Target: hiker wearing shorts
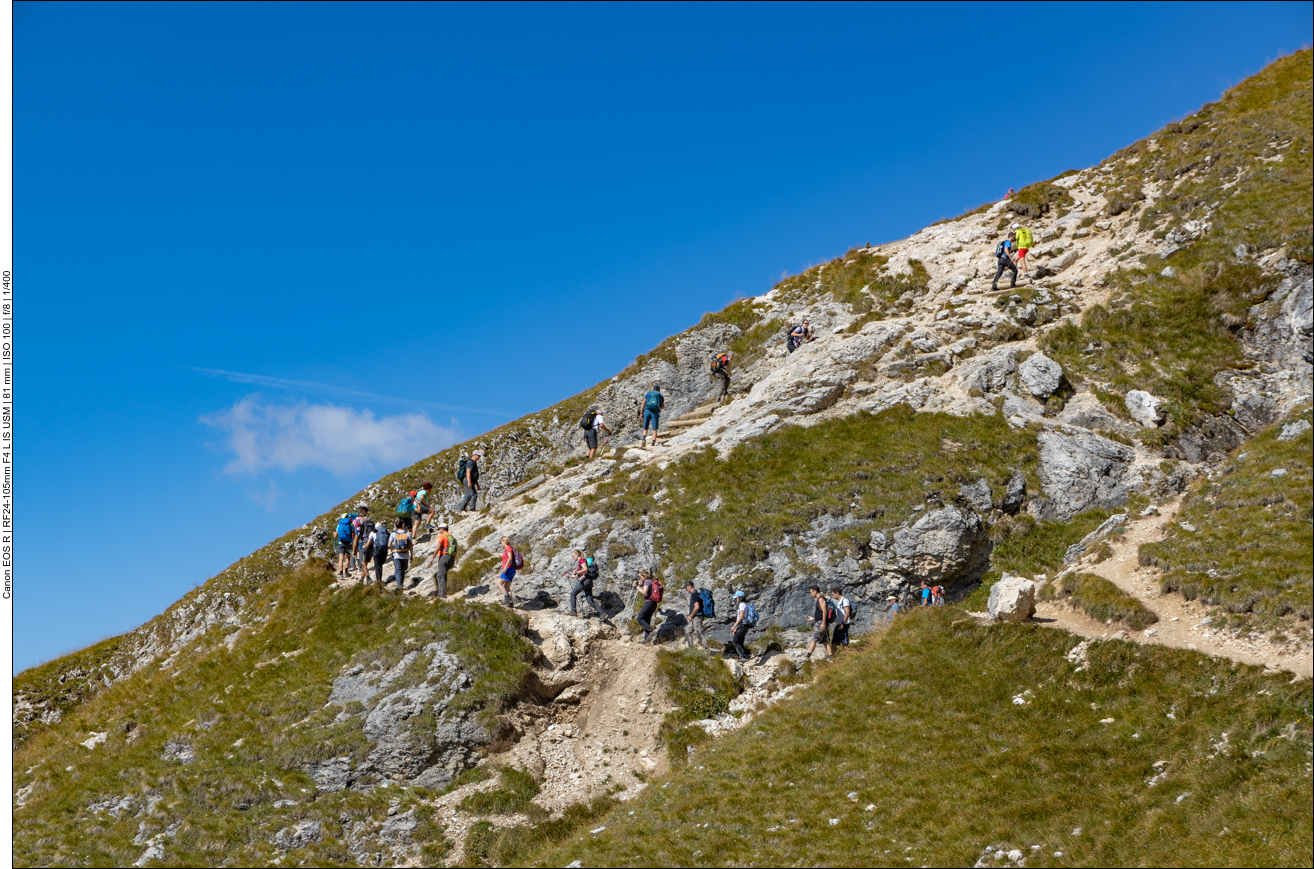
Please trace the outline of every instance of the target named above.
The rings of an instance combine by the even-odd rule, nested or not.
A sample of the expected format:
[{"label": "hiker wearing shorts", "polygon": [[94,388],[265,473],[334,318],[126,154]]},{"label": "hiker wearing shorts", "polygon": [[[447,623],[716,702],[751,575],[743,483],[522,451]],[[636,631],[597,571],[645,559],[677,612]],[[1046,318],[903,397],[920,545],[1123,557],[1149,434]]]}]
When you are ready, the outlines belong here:
[{"label": "hiker wearing shorts", "polygon": [[1030,277],[1029,270],[1028,253],[1034,242],[1034,238],[1030,229],[1014,222],[1011,227],[1015,234],[1017,252],[1017,266],[1021,268],[1024,276]]},{"label": "hiker wearing shorts", "polygon": [[652,389],[644,396],[642,415],[644,425],[642,447],[648,447],[648,433],[650,427],[652,431],[652,446],[656,445],[661,412],[664,407],[664,397],[659,383],[655,383]]},{"label": "hiker wearing shorts", "polygon": [[717,358],[717,363],[713,369],[713,375],[721,380],[714,401],[718,403],[723,402],[729,395],[732,372],[731,368],[733,356],[733,352],[727,351]]},{"label": "hiker wearing shorts", "polygon": [[996,247],[995,253],[997,260],[997,271],[992,282],[992,291],[998,290],[998,281],[1006,269],[1011,272],[1011,278],[1010,289],[1015,287],[1019,271],[1009,255],[1013,245],[1011,233],[1010,237],[1000,242]]},{"label": "hiker wearing shorts", "polygon": [[429,595],[433,597],[444,598],[447,592],[447,574],[453,562],[453,540],[448,530],[449,526],[445,520],[438,524],[438,531],[435,551],[436,565],[434,576],[435,590]]},{"label": "hiker wearing shorts", "polygon": [[502,536],[501,541],[503,548],[501,559],[501,571],[498,579],[498,583],[504,593],[503,604],[507,606],[514,606],[513,598],[511,594],[511,584],[516,574],[516,568],[514,562],[515,551],[508,536]]},{"label": "hiker wearing shorts", "polygon": [[399,518],[396,524],[396,529],[389,538],[388,547],[393,554],[394,564],[394,578],[396,582],[397,596],[401,596],[405,586],[405,577],[413,549],[413,539],[405,524],[404,520]]},{"label": "hiker wearing shorts", "polygon": [[577,549],[572,552],[576,567],[567,575],[575,580],[570,595],[570,615],[578,616],[576,601],[579,594],[583,594],[594,612],[600,617],[605,618],[606,614],[598,605],[593,594],[593,588],[594,578],[599,574],[595,563],[592,559],[586,558],[582,550]]},{"label": "hiker wearing shorts", "polygon": [[636,621],[643,630],[642,643],[648,643],[653,630],[651,621],[657,610],[660,600],[660,584],[647,569],[639,570],[638,580],[632,584],[635,589],[641,592],[643,599],[643,603],[636,617]]},{"label": "hiker wearing shorts", "polygon": [[833,651],[838,651],[841,647],[848,645],[852,614],[852,608],[850,600],[843,596],[842,589],[837,586],[832,588],[830,593],[836,615],[835,625],[832,631],[832,638],[831,643]]},{"label": "hiker wearing shorts", "polygon": [[745,599],[745,593],[741,590],[737,590],[733,596],[736,603],[736,619],[732,627],[732,639],[731,646],[738,656],[738,660],[743,661],[750,657],[745,644],[746,637],[751,625],[748,618],[748,605]]},{"label": "hiker wearing shorts", "polygon": [[424,528],[432,511],[430,504],[432,500],[430,496],[434,483],[425,481],[417,491],[414,500],[414,515],[417,533]]},{"label": "hiker wearing shorts", "polygon": [[363,502],[357,505],[358,517],[352,521],[353,534],[351,550],[353,564],[349,567],[349,571],[359,565],[362,575],[368,575],[369,556],[364,553],[375,523],[369,516],[369,505]]},{"label": "hiker wearing shorts", "polygon": [[479,471],[478,463],[482,458],[482,451],[475,451],[467,462],[462,484],[464,489],[464,496],[456,511],[477,511],[477,499],[479,491]]},{"label": "hiker wearing shorts", "polygon": [[689,596],[689,611],[684,634],[688,649],[699,648],[705,651],[709,651],[707,642],[704,634],[705,618],[702,596],[693,582],[689,581],[685,585],[685,589]]},{"label": "hiker wearing shorts", "polygon": [[584,433],[587,450],[587,458],[591,460],[595,457],[598,447],[599,429],[605,430],[608,435],[612,434],[612,430],[605,424],[604,415],[595,404],[588,412],[591,416],[591,424],[585,428]]},{"label": "hiker wearing shorts", "polygon": [[814,584],[808,588],[808,594],[814,599],[816,607],[814,615],[806,620],[813,623],[813,631],[807,652],[810,660],[818,643],[822,646],[828,660],[832,657],[833,653],[831,646],[830,625],[828,620],[829,608],[819,587]]}]

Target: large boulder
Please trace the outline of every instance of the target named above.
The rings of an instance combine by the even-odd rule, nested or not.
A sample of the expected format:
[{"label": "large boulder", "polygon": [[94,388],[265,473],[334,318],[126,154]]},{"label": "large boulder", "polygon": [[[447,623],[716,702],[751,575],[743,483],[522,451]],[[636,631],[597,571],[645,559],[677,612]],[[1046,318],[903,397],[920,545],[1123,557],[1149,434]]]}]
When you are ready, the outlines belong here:
[{"label": "large boulder", "polygon": [[984,394],[998,392],[1006,385],[1008,376],[1016,371],[1015,348],[1004,348],[1000,347],[963,361],[947,376],[960,384],[964,391],[977,390]]},{"label": "large boulder", "polygon": [[1005,494],[1000,505],[1000,509],[1007,514],[1017,514],[1025,500],[1026,492],[1026,477],[1022,471],[1016,470],[1010,477],[1005,486]]},{"label": "large boulder", "polygon": [[1035,613],[1035,583],[1025,578],[1006,574],[1002,579],[991,587],[987,605],[988,612],[996,621],[1015,622],[1023,622]]},{"label": "large boulder", "polygon": [[1160,399],[1143,390],[1131,390],[1126,395],[1124,401],[1130,415],[1142,426],[1148,428],[1158,426],[1164,417],[1160,407]]},{"label": "large boulder", "polygon": [[912,580],[944,584],[973,574],[985,566],[989,548],[988,537],[981,519],[973,513],[949,506],[929,512],[911,525],[894,531],[892,545],[883,553],[873,553],[874,562],[882,555],[886,564]]},{"label": "large boulder", "polygon": [[1058,390],[1062,382],[1063,370],[1057,362],[1040,353],[1036,353],[1023,362],[1018,369],[1018,378],[1021,385],[1032,395],[1040,399],[1044,399]]},{"label": "large boulder", "polygon": [[1046,498],[1041,502],[1033,502],[1033,508],[1039,519],[1066,519],[1090,507],[1115,508],[1126,505],[1128,471],[1135,457],[1134,451],[1129,447],[1091,433],[1065,433],[1045,430],[1039,435],[1040,455],[1039,475]]}]

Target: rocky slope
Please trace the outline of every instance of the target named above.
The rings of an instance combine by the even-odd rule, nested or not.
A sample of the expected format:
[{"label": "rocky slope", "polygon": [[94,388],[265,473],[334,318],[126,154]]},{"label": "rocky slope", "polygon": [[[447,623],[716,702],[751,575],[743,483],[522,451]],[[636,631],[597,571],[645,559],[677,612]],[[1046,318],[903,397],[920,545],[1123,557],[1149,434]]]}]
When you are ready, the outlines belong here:
[{"label": "rocky slope", "polygon": [[[764,658],[733,675],[737,706],[720,705],[695,726],[719,736],[801,689],[789,675],[803,665],[808,584],[843,585],[856,605],[858,635],[874,628],[888,595],[910,603],[922,581],[946,585],[952,600],[984,605],[983,587],[1006,571],[1053,576],[1118,524],[1112,516],[1174,499],[1227,472],[1237,448],[1270,426],[1307,418],[1311,394],[1310,180],[1309,52],[1279,62],[1198,115],[1095,166],[1026,188],[1016,197],[879,247],[859,248],[705,318],[592,390],[394,474],[226,570],[141,629],[19,675],[14,688],[16,845],[21,862],[66,863],[90,849],[104,862],[274,862],[289,857],[323,864],[453,860],[492,827],[513,829],[594,799],[634,797],[647,778],[684,762],[683,741],[662,716],[689,713],[667,694],[657,653],[630,643],[630,579],[641,566],[656,567],[671,587],[657,639],[672,641],[683,626],[680,586],[687,578],[713,591],[720,615],[743,588],[763,617],[750,639]],[[402,604],[324,574],[333,517],[361,499],[386,516],[403,492],[430,478],[454,505],[456,456],[483,447],[488,507],[452,518],[461,553],[446,602],[431,600],[430,538],[418,546],[420,584]],[[1311,585],[1307,560],[1267,594],[1230,614],[1229,632],[1282,626],[1282,657],[1309,657],[1310,613],[1286,597]],[[542,788],[533,805],[492,817],[465,800],[503,786],[466,772],[501,765],[529,771]],[[607,623],[564,615],[572,548],[599,558]],[[1014,221],[1034,231],[1033,278],[995,292],[993,247]],[[492,561],[501,535],[510,535],[527,556],[514,615],[499,608]],[[655,381],[668,395],[666,440],[642,449],[635,406]],[[577,420],[595,402],[618,431],[595,461],[583,462]],[[731,400],[712,408],[708,357],[730,347],[738,357]],[[784,330],[808,316],[817,339],[788,354]],[[1308,488],[1308,458],[1275,485]],[[709,634],[728,640],[724,619]]]}]

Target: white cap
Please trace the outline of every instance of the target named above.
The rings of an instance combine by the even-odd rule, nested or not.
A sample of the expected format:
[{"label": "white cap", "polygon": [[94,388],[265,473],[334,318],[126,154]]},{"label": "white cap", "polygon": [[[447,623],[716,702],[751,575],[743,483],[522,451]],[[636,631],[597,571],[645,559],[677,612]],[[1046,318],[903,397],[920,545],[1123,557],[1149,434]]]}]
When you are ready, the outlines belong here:
[{"label": "white cap", "polygon": [[1010,228],[1015,230],[1019,228],[1020,228],[1020,224],[1016,223],[1013,223]]}]

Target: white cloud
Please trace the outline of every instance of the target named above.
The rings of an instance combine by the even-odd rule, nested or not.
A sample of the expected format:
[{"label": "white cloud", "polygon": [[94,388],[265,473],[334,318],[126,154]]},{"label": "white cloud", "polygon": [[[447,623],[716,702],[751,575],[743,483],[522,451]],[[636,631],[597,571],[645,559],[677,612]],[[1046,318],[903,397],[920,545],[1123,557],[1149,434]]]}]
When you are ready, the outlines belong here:
[{"label": "white cloud", "polygon": [[236,456],[225,466],[225,472],[235,474],[258,474],[273,468],[289,472],[308,467],[319,467],[341,476],[379,467],[404,465],[444,449],[458,439],[455,429],[438,425],[421,413],[378,417],[371,411],[328,404],[313,404],[303,401],[293,405],[266,404],[258,394],[239,399],[229,410],[201,417],[201,422],[222,429],[228,433],[228,446]]}]

